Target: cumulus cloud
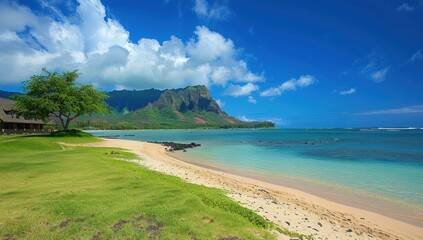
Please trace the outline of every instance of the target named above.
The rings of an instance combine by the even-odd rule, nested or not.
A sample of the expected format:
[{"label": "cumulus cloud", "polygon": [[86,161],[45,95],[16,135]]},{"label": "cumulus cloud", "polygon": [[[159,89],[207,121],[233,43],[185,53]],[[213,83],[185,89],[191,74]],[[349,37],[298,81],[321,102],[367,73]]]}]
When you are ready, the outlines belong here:
[{"label": "cumulus cloud", "polygon": [[409,62],[414,62],[414,61],[423,59],[423,48],[418,50],[416,51],[418,52],[416,52],[410,57]]},{"label": "cumulus cloud", "polygon": [[226,90],[224,94],[226,95],[235,96],[233,97],[245,96],[249,95],[253,92],[259,90],[259,86],[255,84],[251,83],[248,83],[244,85],[237,85],[231,84]]},{"label": "cumulus cloud", "polygon": [[256,104],[257,102],[255,98],[251,96],[248,97],[248,102],[251,103]]},{"label": "cumulus cloud", "polygon": [[227,20],[232,14],[231,10],[230,9],[225,3],[217,1],[215,1],[213,5],[209,6],[208,2],[205,0],[195,0],[195,4],[194,5],[193,10],[196,14],[198,18],[208,21],[209,20]]},{"label": "cumulus cloud", "polygon": [[227,103],[219,99],[217,99],[215,100],[217,104],[218,104],[220,108],[223,108],[226,104]]},{"label": "cumulus cloud", "polygon": [[350,88],[350,89],[342,91],[339,92],[340,95],[348,95],[353,94],[357,91],[356,90],[355,88]]},{"label": "cumulus cloud", "polygon": [[414,10],[414,7],[407,4],[407,3],[403,3],[398,7],[397,8],[397,12],[405,11],[406,12],[410,12]]},{"label": "cumulus cloud", "polygon": [[302,75],[297,79],[293,78],[287,81],[276,87],[272,87],[268,89],[267,89],[260,93],[260,96],[266,97],[279,96],[284,92],[287,91],[293,91],[299,88],[307,87],[315,82],[315,77],[311,75]]},{"label": "cumulus cloud", "polygon": [[[2,76],[2,84],[16,84],[28,79],[30,75],[39,74],[42,68],[46,67],[52,71],[72,70],[78,68],[83,74],[80,80],[104,88],[133,88],[137,89],[150,88],[172,88],[198,84],[226,86],[230,84],[241,83],[245,84],[264,81],[264,74],[256,74],[250,71],[245,61],[239,57],[239,52],[232,40],[203,26],[196,27],[191,38],[185,41],[175,36],[171,36],[168,40],[161,42],[155,39],[141,38],[135,43],[128,38],[130,34],[117,20],[107,17],[105,7],[99,0],[78,0],[78,4],[71,16],[65,16],[56,9],[42,13],[33,11],[27,7],[14,2],[6,2],[0,1],[0,34],[0,72]],[[55,11],[54,17],[48,14]],[[54,8],[48,4],[44,6]]]}]

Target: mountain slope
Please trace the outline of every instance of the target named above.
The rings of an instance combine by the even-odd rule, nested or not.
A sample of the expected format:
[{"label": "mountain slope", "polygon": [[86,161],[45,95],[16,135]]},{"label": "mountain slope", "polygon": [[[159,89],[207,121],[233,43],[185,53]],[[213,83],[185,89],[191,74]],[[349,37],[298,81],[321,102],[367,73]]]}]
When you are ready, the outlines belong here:
[{"label": "mountain slope", "polygon": [[228,115],[218,105],[205,86],[192,86],[186,88],[167,90],[162,91],[153,89],[140,91],[131,91],[123,90],[110,92],[107,102],[112,109],[114,109],[114,113],[102,116],[98,115],[91,117],[86,116],[77,123],[79,127],[95,127],[116,129],[131,128],[231,128],[274,127],[274,123],[264,122],[244,122]]}]

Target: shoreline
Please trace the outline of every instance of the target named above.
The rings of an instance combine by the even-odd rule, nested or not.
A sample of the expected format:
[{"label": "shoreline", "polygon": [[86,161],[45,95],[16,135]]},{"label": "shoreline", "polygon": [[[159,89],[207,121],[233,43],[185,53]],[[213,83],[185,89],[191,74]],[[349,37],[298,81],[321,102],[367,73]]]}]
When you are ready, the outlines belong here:
[{"label": "shoreline", "polygon": [[171,157],[177,158],[178,160],[201,167],[248,178],[268,183],[295,189],[333,202],[351,207],[361,209],[372,212],[392,218],[418,227],[423,228],[423,209],[416,205],[412,205],[405,202],[399,202],[389,198],[383,198],[377,195],[371,195],[370,193],[351,188],[338,188],[334,186],[301,178],[295,178],[283,176],[267,174],[263,172],[258,172],[248,169],[237,169],[230,165],[208,164],[208,162],[200,163],[196,160],[199,158],[190,156],[184,157],[186,153],[178,152],[166,153]]},{"label": "shoreline", "polygon": [[[85,145],[87,146],[124,148],[138,155],[142,159],[132,161],[152,170],[179,177],[191,183],[227,190],[227,195],[245,207],[251,209],[268,220],[273,222],[283,228],[304,234],[311,234],[316,239],[423,239],[423,228],[385,216],[365,210],[330,201],[299,190],[225,172],[218,169],[210,169],[205,166],[200,166],[186,162],[168,154],[163,146],[144,142],[113,139],[103,139],[102,142]],[[282,239],[290,239],[285,236],[278,236]]]}]

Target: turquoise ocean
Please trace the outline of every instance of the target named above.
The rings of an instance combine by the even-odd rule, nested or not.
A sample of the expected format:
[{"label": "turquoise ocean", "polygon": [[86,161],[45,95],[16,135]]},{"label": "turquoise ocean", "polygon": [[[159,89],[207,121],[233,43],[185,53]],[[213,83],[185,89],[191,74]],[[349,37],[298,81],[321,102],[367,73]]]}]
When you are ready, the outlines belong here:
[{"label": "turquoise ocean", "polygon": [[90,133],[99,137],[114,138],[141,141],[168,141],[188,143],[192,142],[201,143],[201,147],[190,149],[186,152],[179,152],[174,154],[179,159],[200,165],[215,168],[220,170],[298,189],[342,203],[374,211],[419,225],[423,225],[423,129],[274,129],[252,130],[231,130],[141,130],[109,131],[91,131]]}]

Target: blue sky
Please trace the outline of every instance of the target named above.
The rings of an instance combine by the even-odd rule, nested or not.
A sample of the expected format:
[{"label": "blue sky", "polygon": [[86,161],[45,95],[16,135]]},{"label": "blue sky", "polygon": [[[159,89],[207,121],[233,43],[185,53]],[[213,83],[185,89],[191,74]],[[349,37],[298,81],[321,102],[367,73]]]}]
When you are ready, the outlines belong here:
[{"label": "blue sky", "polygon": [[10,1],[0,0],[0,89],[15,91],[20,90],[21,82],[28,79],[31,74],[40,74],[42,66],[57,71],[79,69],[84,74],[79,81],[93,84],[103,90],[121,89],[174,88],[200,84],[207,85],[224,110],[231,115],[247,120],[272,120],[280,127],[423,127],[423,1],[412,0],[406,1],[304,1],[178,0],[148,1],[116,0],[68,0]]}]

